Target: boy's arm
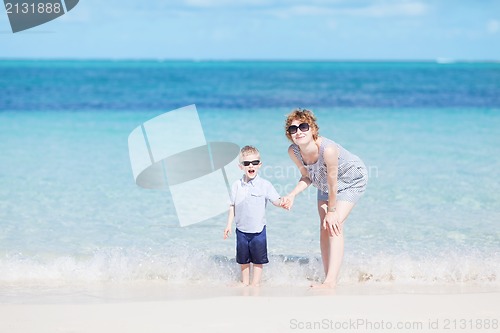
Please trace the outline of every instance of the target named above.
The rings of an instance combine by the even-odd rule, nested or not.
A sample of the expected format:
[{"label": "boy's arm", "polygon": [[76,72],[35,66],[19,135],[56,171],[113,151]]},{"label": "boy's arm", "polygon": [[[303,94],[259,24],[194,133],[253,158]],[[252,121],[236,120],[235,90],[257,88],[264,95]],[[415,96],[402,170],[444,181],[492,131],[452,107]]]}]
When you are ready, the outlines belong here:
[{"label": "boy's arm", "polygon": [[268,191],[267,195],[269,200],[274,206],[281,207],[281,206],[283,202],[283,198],[279,195],[274,186],[270,183],[268,183]]},{"label": "boy's arm", "polygon": [[235,213],[235,207],[234,205],[230,205],[228,214],[227,225],[224,231],[224,239],[226,239],[230,236],[232,228],[232,224],[234,219]]},{"label": "boy's arm", "polygon": [[232,228],[232,224],[235,216],[235,212],[236,196],[238,191],[238,187],[237,182],[234,182],[231,188],[230,201],[229,211],[228,212],[227,225],[224,231],[224,239],[226,239],[230,236]]},{"label": "boy's arm", "polygon": [[281,207],[282,203],[282,199],[281,197],[276,200],[274,201],[271,201],[274,206]]}]

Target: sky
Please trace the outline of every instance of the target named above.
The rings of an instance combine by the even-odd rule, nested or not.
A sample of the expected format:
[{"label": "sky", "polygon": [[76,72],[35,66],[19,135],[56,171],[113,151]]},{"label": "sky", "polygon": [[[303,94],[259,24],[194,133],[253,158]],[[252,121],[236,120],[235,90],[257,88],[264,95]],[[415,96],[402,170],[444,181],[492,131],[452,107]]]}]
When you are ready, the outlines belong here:
[{"label": "sky", "polygon": [[245,60],[428,60],[444,59],[474,61],[500,61],[500,0],[307,0],[133,0],[81,0],[74,9],[55,20],[23,32],[12,33],[5,8],[0,9],[0,59],[25,58],[128,59]]}]

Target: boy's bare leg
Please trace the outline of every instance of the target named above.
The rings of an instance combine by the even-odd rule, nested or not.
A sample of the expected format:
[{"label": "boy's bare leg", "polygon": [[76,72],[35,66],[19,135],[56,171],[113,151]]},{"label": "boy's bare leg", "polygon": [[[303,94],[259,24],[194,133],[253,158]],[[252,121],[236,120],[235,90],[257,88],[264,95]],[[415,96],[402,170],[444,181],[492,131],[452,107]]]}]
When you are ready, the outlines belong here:
[{"label": "boy's bare leg", "polygon": [[252,281],[251,286],[257,287],[260,286],[260,283],[262,275],[263,265],[261,264],[253,264],[253,277]]},{"label": "boy's bare leg", "polygon": [[250,264],[241,264],[241,281],[243,285],[248,286],[250,283]]}]

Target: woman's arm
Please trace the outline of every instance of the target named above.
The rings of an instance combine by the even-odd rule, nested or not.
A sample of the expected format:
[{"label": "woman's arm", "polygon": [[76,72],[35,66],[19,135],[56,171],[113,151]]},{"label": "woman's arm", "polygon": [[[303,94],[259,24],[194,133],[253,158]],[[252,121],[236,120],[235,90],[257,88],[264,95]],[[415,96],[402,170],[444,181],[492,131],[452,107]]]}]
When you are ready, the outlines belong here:
[{"label": "woman's arm", "polygon": [[288,150],[288,153],[292,161],[295,163],[301,174],[301,178],[295,188],[287,195],[283,198],[282,202],[282,206],[287,209],[291,209],[295,196],[306,189],[311,183],[308,173],[306,169],[302,163],[295,155],[291,145]]},{"label": "woman's arm", "polygon": [[327,169],[328,197],[328,212],[335,211],[336,207],[336,198],[338,187],[338,155],[339,157],[338,148],[336,145],[330,145],[324,149],[323,158],[325,162]]},{"label": "woman's arm", "polygon": [[335,235],[340,235],[342,227],[338,220],[338,215],[336,211],[336,199],[338,187],[338,155],[339,157],[338,147],[335,145],[331,145],[326,147],[324,151],[323,156],[327,170],[328,196],[328,204],[327,211],[324,222],[323,226],[325,229],[328,228],[331,236]]}]

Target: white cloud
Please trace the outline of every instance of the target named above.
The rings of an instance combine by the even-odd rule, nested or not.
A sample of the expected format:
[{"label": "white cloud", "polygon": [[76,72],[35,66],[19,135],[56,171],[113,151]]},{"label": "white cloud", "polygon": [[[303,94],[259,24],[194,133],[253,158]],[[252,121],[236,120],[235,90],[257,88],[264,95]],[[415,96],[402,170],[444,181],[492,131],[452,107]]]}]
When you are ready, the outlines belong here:
[{"label": "white cloud", "polygon": [[495,34],[500,31],[500,21],[496,20],[490,20],[487,25],[487,31],[490,33]]},{"label": "white cloud", "polygon": [[399,16],[418,16],[423,14],[427,11],[427,7],[424,3],[420,2],[414,2],[392,3],[383,2],[383,3],[371,5],[357,10],[351,10],[354,15],[359,14],[357,15],[376,17]]},{"label": "white cloud", "polygon": [[318,4],[304,5],[292,5],[279,7],[275,7],[267,12],[280,17],[303,16],[330,16],[337,15],[367,17],[376,17],[415,16],[425,15],[429,7],[423,2],[412,1],[404,2],[370,1],[356,2],[352,3],[346,2],[336,2],[335,4],[323,5],[324,1],[311,1]]},{"label": "white cloud", "polygon": [[330,13],[330,14],[334,12],[331,8],[316,6],[294,6],[289,8],[288,13],[290,15],[322,15]]},{"label": "white cloud", "polygon": [[80,11],[85,7],[91,8],[91,12],[95,10],[99,10],[104,13],[114,12],[118,15],[123,14],[128,14],[132,11],[136,14],[141,13],[170,14],[178,12],[182,13],[219,12],[248,12],[254,14],[268,14],[279,17],[312,16],[330,16],[337,15],[371,17],[406,16],[413,16],[425,14],[427,10],[426,0],[297,0],[172,0],[168,1],[160,0],[150,0],[143,2],[139,1],[109,0],[104,2],[97,0],[87,0],[77,5]]},{"label": "white cloud", "polygon": [[338,23],[334,20],[328,20],[326,23],[327,27],[332,30],[336,30],[338,27]]},{"label": "white cloud", "polygon": [[263,5],[267,2],[263,0],[240,0],[236,1],[234,0],[184,0],[185,4],[191,7],[201,7],[205,8],[216,7],[233,7],[254,6]]}]

